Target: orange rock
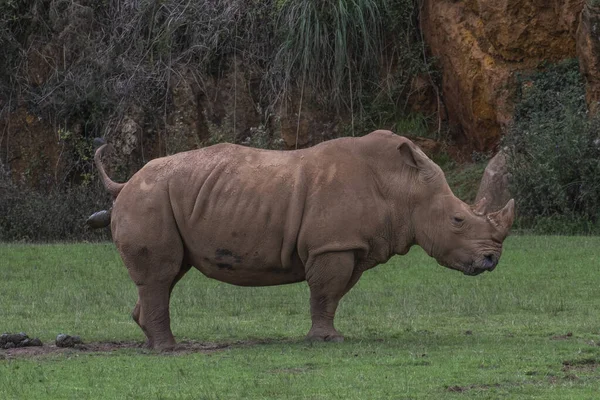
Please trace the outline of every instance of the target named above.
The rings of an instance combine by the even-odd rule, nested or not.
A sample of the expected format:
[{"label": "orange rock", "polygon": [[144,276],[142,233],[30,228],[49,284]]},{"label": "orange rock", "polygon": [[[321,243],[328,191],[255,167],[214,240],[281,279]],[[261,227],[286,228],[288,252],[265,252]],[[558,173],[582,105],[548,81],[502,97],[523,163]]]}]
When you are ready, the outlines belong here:
[{"label": "orange rock", "polygon": [[439,59],[443,73],[442,93],[451,125],[460,128],[455,140],[466,151],[486,151],[496,147],[504,125],[510,121],[512,113],[512,95],[515,85],[513,74],[517,71],[535,68],[541,61],[555,61],[575,56],[575,36],[580,12],[583,6],[583,0],[552,1],[544,0],[473,0],[462,2],[447,0],[425,0],[421,24],[425,39],[433,55]]},{"label": "orange rock", "polygon": [[581,21],[577,33],[577,58],[578,56],[581,71],[586,81],[586,99],[590,113],[595,114],[598,110],[598,103],[600,100],[600,42],[595,28],[600,24],[600,6],[594,7],[586,5],[581,14]]}]

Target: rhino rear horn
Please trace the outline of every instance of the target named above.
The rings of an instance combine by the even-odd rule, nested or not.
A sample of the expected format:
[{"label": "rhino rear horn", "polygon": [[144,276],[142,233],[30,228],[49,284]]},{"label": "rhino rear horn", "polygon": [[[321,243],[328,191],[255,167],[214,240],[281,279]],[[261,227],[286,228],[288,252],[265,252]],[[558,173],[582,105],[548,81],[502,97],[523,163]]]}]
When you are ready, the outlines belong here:
[{"label": "rhino rear horn", "polygon": [[500,230],[504,231],[507,235],[514,221],[515,214],[514,205],[514,199],[510,199],[504,208],[496,212],[488,214],[488,218],[490,222]]},{"label": "rhino rear horn", "polygon": [[474,213],[475,214],[480,216],[485,215],[485,212],[489,203],[488,199],[485,197],[483,197],[473,205],[472,204],[471,208]]}]

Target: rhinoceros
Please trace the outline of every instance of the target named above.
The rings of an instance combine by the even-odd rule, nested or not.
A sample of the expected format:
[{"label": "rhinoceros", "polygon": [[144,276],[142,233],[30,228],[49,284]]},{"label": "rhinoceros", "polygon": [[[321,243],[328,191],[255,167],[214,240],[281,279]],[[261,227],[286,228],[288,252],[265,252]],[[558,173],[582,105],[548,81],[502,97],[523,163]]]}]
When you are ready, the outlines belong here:
[{"label": "rhinoceros", "polygon": [[169,349],[176,345],[170,326],[169,305],[172,289],[192,266],[210,278],[236,285],[249,286],[279,285],[307,281],[310,291],[311,326],[306,339],[340,342],[344,338],[334,327],[334,316],[340,299],[357,283],[363,272],[387,261],[394,255],[404,255],[416,243],[443,266],[471,275],[493,270],[499,261],[503,243],[514,220],[514,203],[512,199],[499,211],[483,215],[483,203],[471,207],[454,196],[440,167],[433,162],[410,140],[388,131],[379,130],[362,137],[334,139],[307,149],[288,151],[263,150],[231,144],[221,144],[151,160],[126,183],[116,183],[107,176],[101,160],[106,144],[96,151],[95,160],[102,182],[114,198],[110,224],[114,242],[138,290],[138,300],[131,315],[147,337],[146,346],[156,349]]}]

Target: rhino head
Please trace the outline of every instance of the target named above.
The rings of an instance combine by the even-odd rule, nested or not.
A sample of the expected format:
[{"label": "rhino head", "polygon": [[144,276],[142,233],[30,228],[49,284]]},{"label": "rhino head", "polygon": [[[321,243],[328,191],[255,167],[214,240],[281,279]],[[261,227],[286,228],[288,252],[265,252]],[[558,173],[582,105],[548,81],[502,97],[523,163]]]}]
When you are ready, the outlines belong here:
[{"label": "rhino head", "polygon": [[498,263],[502,250],[503,241],[507,236],[514,220],[514,202],[512,198],[500,211],[485,213],[487,202],[485,198],[474,205],[468,205],[456,197],[451,190],[440,167],[430,160],[420,149],[410,142],[399,144],[398,149],[402,155],[404,163],[409,167],[412,185],[415,189],[411,195],[411,221],[414,232],[414,241],[419,245],[442,266],[457,270],[471,276],[487,271],[492,271]]}]

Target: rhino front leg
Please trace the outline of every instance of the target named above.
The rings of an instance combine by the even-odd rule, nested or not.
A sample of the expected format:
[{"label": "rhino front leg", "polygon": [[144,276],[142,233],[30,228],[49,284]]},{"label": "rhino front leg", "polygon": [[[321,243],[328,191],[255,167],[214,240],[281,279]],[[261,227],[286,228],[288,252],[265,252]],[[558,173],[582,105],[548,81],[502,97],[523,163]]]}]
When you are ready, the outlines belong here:
[{"label": "rhino front leg", "polygon": [[307,335],[307,340],[342,342],[344,337],[334,328],[333,321],[338,304],[343,295],[356,283],[360,275],[354,271],[354,252],[337,252],[319,255],[310,259],[307,265],[306,279],[310,289],[310,301],[312,326]]}]

